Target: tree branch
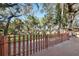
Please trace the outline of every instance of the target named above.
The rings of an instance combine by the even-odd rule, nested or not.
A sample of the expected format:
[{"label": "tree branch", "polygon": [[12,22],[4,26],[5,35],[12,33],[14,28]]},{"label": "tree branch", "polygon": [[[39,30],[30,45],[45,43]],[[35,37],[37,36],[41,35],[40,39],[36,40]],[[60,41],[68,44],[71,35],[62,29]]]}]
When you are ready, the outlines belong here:
[{"label": "tree branch", "polygon": [[1,3],[0,2],[0,7],[5,7],[3,8],[8,7],[12,7],[16,5],[17,5],[17,3],[11,4],[13,3],[3,3],[5,4]]}]

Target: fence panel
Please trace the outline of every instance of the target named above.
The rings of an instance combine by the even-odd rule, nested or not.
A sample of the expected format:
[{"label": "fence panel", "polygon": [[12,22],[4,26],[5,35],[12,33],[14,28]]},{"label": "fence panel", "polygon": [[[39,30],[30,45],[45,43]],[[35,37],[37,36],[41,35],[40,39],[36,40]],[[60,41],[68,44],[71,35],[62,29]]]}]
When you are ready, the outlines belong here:
[{"label": "fence panel", "polygon": [[[0,55],[4,55],[2,56],[7,55],[12,56],[10,55],[17,56],[17,55],[22,56],[23,54],[23,56],[27,55],[25,56],[31,55],[44,49],[48,48],[48,47],[53,45],[56,44],[57,44],[64,41],[69,39],[69,34],[67,33],[63,33],[52,35],[53,34],[49,35],[45,33],[40,34],[39,32],[35,32],[37,33],[32,33],[22,34],[20,33],[16,35],[12,34],[13,35],[8,35],[7,37],[3,36],[1,37],[0,35]],[[6,51],[7,49],[7,53]]]}]

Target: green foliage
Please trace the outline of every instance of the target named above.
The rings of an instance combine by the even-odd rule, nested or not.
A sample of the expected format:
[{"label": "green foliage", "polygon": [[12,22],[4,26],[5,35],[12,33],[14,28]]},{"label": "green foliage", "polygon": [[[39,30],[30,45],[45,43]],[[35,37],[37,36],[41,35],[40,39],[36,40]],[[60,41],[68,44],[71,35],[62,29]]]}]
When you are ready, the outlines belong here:
[{"label": "green foliage", "polygon": [[63,15],[60,13],[62,13],[62,9],[61,4],[58,3],[56,6],[56,16],[54,22],[55,25],[59,25],[59,28],[63,27],[62,28],[67,26],[68,22],[67,17],[67,11],[65,5],[63,3]]},{"label": "green foliage", "polygon": [[25,26],[26,26],[28,31],[31,30],[36,30],[36,28],[37,28],[39,23],[39,19],[37,17],[30,15],[26,18],[29,19],[25,21]]},{"label": "green foliage", "polygon": [[9,33],[14,33],[17,29],[17,33],[19,30],[20,32],[23,30],[23,26],[24,24],[22,20],[17,18],[13,18],[15,19],[10,23],[8,30]]},{"label": "green foliage", "polygon": [[[16,32],[16,29],[17,29],[17,31],[19,31],[22,32],[22,30],[25,30],[26,29],[27,31],[35,31],[35,30],[41,30],[41,31],[45,31],[48,30],[51,31],[53,29],[53,26],[58,25],[60,29],[61,27],[65,27],[68,26],[68,20],[70,20],[67,18],[70,16],[69,14],[71,13],[71,10],[73,13],[76,13],[77,12],[76,9],[72,10],[72,5],[74,5],[74,4],[63,4],[63,8],[61,7],[61,3],[57,3],[57,4],[50,4],[50,3],[47,3],[47,4],[41,4],[43,6],[40,8],[40,4],[36,4],[36,5],[38,9],[40,9],[43,10],[44,13],[45,13],[45,16],[41,18],[38,19],[37,17],[31,14],[30,12],[27,11],[30,11],[30,10],[33,11],[35,13],[36,11],[35,12],[33,11],[32,6],[33,6],[33,4],[25,4],[25,5],[23,4],[25,7],[21,6],[22,8],[24,8],[24,9],[22,9],[22,11],[20,11],[21,10],[20,7],[17,6],[21,5],[21,4],[7,4],[7,3],[3,4],[2,3],[0,4],[0,11],[2,11],[0,12],[0,16],[3,17],[3,21],[5,18],[6,22],[5,22],[5,25],[2,22],[0,22],[0,29],[3,29],[3,31],[5,31],[4,29],[6,29],[6,27],[7,27],[7,30],[10,33]],[[23,20],[23,19],[20,19],[18,17],[16,17],[17,16],[17,14],[22,13],[22,14],[24,17],[27,17],[27,19]],[[13,6],[15,6],[18,7],[18,8],[15,8],[14,10]],[[61,16],[62,15],[62,9],[63,9],[63,16]],[[12,18],[11,19],[9,19],[9,16],[11,16]],[[15,19],[13,19],[13,21],[11,21],[12,20],[12,18],[15,18]],[[9,26],[6,26],[7,23]],[[1,12],[3,12],[1,15]],[[28,15],[25,14],[27,13]],[[71,7],[69,8],[69,6]],[[4,13],[3,11],[5,11]],[[31,6],[29,7],[29,6]],[[27,10],[27,9],[29,9]],[[15,11],[17,11],[15,12]],[[22,12],[22,11],[24,11]],[[7,14],[7,13],[9,13]],[[8,21],[8,20],[10,20]],[[19,8],[19,9],[18,9]],[[7,10],[8,9],[8,10]],[[20,9],[20,10],[19,9]],[[38,12],[38,11],[37,11]],[[30,14],[31,14],[31,15]],[[29,15],[29,16],[28,16]]]},{"label": "green foliage", "polygon": [[28,20],[29,22],[30,23],[33,25],[37,25],[38,23],[38,19],[37,21],[36,17],[30,15],[26,18],[30,20]]},{"label": "green foliage", "polygon": [[62,26],[65,27],[68,25],[67,13],[67,9],[65,4],[62,6],[64,6],[63,9],[63,17],[62,24],[63,22]]},{"label": "green foliage", "polygon": [[61,10],[59,2],[56,6],[56,14],[54,22],[55,25],[59,25],[57,24],[61,23],[62,19],[61,21]]}]

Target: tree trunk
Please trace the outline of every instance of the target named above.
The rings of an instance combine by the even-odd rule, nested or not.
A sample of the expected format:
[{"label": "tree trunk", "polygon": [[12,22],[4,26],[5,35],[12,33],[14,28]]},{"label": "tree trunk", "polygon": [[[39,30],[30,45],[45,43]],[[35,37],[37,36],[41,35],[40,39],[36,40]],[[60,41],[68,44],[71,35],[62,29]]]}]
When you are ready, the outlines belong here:
[{"label": "tree trunk", "polygon": [[10,22],[11,19],[9,19],[4,30],[4,35],[5,37],[8,33],[8,29]]},{"label": "tree trunk", "polygon": [[70,14],[69,17],[70,15],[69,27],[69,29],[72,29],[72,25],[74,18],[74,14]]}]

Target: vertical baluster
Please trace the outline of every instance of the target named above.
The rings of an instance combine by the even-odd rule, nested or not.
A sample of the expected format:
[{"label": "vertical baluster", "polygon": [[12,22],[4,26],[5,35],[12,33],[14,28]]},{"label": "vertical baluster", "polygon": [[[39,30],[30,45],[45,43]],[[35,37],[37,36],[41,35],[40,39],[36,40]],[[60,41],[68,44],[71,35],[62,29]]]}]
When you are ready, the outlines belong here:
[{"label": "vertical baluster", "polygon": [[[66,39],[66,33],[63,33],[63,37],[62,38],[63,38],[63,42]],[[64,37],[64,38],[63,38]]]},{"label": "vertical baluster", "polygon": [[9,33],[8,40],[8,54],[10,57],[11,53],[11,41],[10,38],[11,40],[10,35]]},{"label": "vertical baluster", "polygon": [[58,38],[57,42],[58,40],[57,44],[61,42],[62,40],[60,36],[60,34],[59,32]]},{"label": "vertical baluster", "polygon": [[63,40],[61,36],[61,32],[59,35],[59,42],[58,43],[62,42]]},{"label": "vertical baluster", "polygon": [[41,34],[41,51],[42,49],[42,32]]},{"label": "vertical baluster", "polygon": [[40,37],[40,52],[41,50],[41,33],[39,37]]},{"label": "vertical baluster", "polygon": [[48,47],[48,33],[47,35],[47,49]]},{"label": "vertical baluster", "polygon": [[43,34],[43,50],[45,47],[45,34]]},{"label": "vertical baluster", "polygon": [[67,33],[65,33],[65,37],[66,37],[64,40],[68,40],[67,39]]},{"label": "vertical baluster", "polygon": [[41,50],[41,33],[39,37],[40,37],[40,52]]},{"label": "vertical baluster", "polygon": [[42,34],[42,50],[43,48],[43,32]]},{"label": "vertical baluster", "polygon": [[45,35],[45,48],[49,47],[48,46],[48,38],[46,34]]},{"label": "vertical baluster", "polygon": [[18,53],[20,57],[21,53],[21,46],[20,42],[21,38],[20,39],[20,34],[19,32],[18,39]]},{"label": "vertical baluster", "polygon": [[32,40],[32,55],[33,53],[33,43],[34,45],[33,38],[33,31],[32,33],[32,38],[31,36]]},{"label": "vertical baluster", "polygon": [[25,54],[25,35],[23,35],[23,57]]},{"label": "vertical baluster", "polygon": [[46,34],[45,36],[45,49],[46,47]]},{"label": "vertical baluster", "polygon": [[44,49],[45,47],[45,32],[44,34]]},{"label": "vertical baluster", "polygon": [[33,55],[35,52],[35,33],[33,33]]},{"label": "vertical baluster", "polygon": [[39,51],[39,35],[37,31],[37,51]]},{"label": "vertical baluster", "polygon": [[35,33],[35,41],[34,39],[35,43],[35,49],[34,47],[35,50],[34,51],[36,52],[36,31]]},{"label": "vertical baluster", "polygon": [[43,48],[43,32],[42,34],[42,50]]},{"label": "vertical baluster", "polygon": [[40,46],[39,37],[39,31],[38,33],[38,52],[40,50]]},{"label": "vertical baluster", "polygon": [[40,45],[39,40],[39,31],[37,36],[38,40],[38,52],[39,50],[39,45],[40,47],[39,43]]},{"label": "vertical baluster", "polygon": [[36,33],[36,53],[37,51],[37,31]]},{"label": "vertical baluster", "polygon": [[[65,38],[65,33],[62,33],[60,34],[61,42],[63,42]],[[64,37],[64,38],[63,39],[63,37]]]},{"label": "vertical baluster", "polygon": [[44,49],[44,38],[42,33],[42,49]]},{"label": "vertical baluster", "polygon": [[40,50],[40,33],[39,35],[39,52]]},{"label": "vertical baluster", "polygon": [[67,38],[69,41],[69,33],[67,31]]},{"label": "vertical baluster", "polygon": [[16,35],[14,35],[14,43],[13,47],[14,45],[13,50],[13,55],[16,56]]},{"label": "vertical baluster", "polygon": [[66,33],[67,39],[65,40],[68,40],[68,33]]},{"label": "vertical baluster", "polygon": [[28,33],[27,35],[27,48],[26,53],[27,51],[27,57],[29,55],[28,46]]},{"label": "vertical baluster", "polygon": [[34,53],[34,49],[33,51],[34,47],[34,33],[32,31],[32,54]]},{"label": "vertical baluster", "polygon": [[67,39],[67,33],[65,33],[65,37],[66,37],[63,41],[65,41]]},{"label": "vertical baluster", "polygon": [[30,33],[30,56],[32,53],[32,33]]},{"label": "vertical baluster", "polygon": [[47,45],[46,38],[46,33],[45,36],[45,49],[46,47],[46,43]]}]

